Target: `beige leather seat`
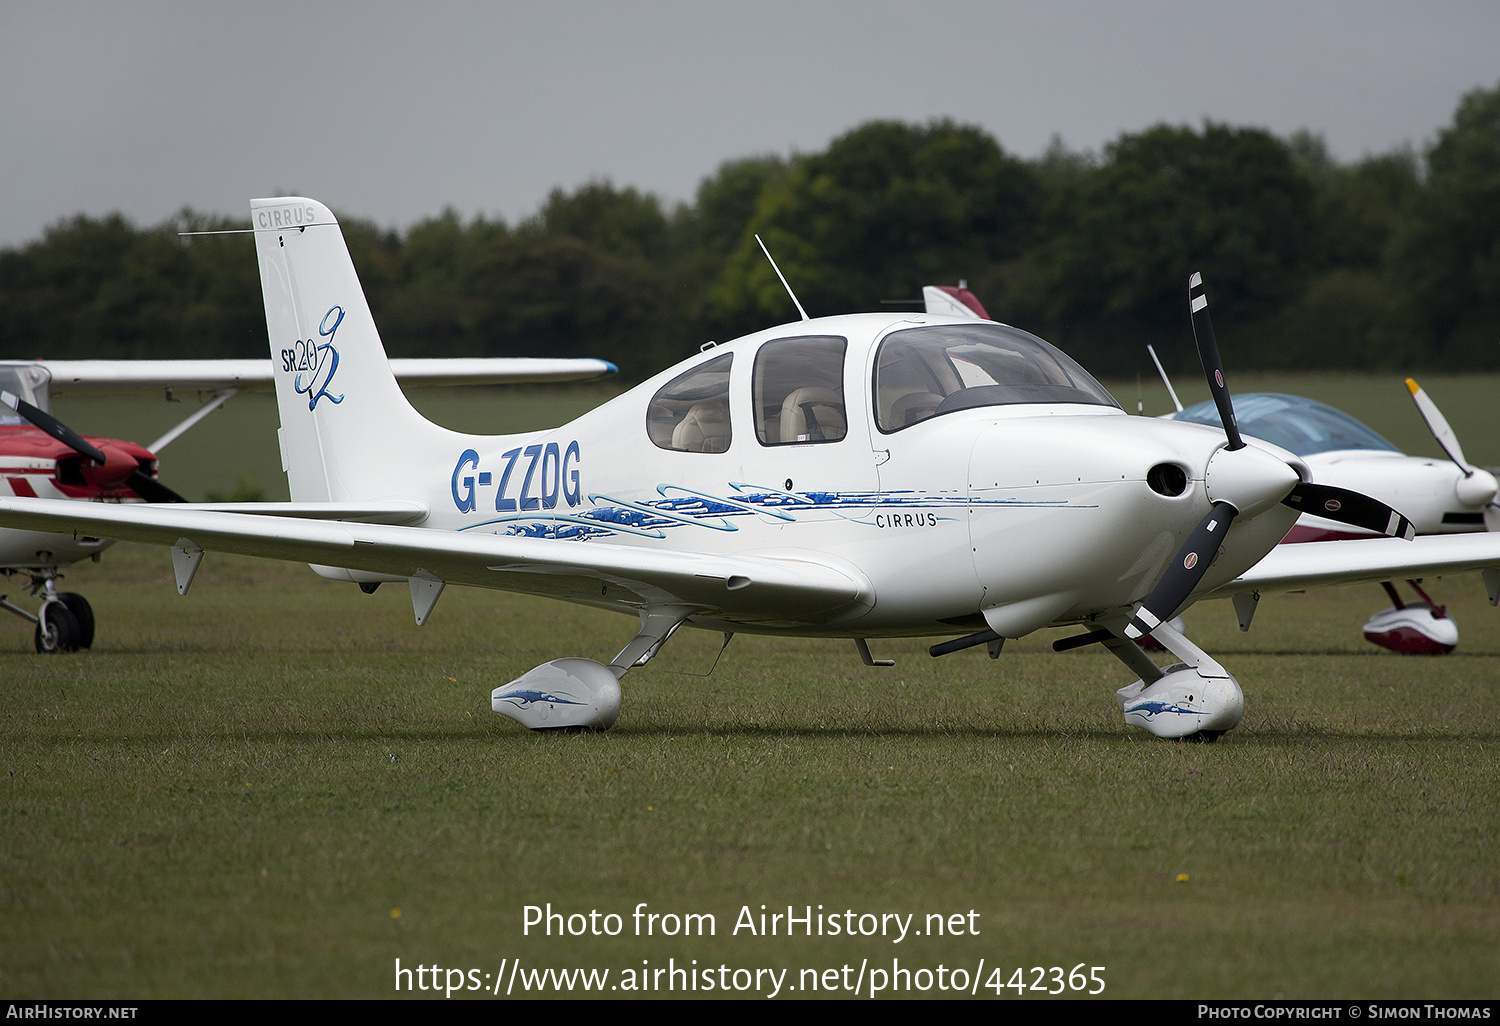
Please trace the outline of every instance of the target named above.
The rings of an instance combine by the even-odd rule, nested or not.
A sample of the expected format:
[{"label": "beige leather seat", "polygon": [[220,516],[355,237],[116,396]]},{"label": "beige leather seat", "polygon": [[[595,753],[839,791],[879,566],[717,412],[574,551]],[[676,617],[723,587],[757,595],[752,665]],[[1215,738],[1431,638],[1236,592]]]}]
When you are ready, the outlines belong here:
[{"label": "beige leather seat", "polygon": [[898,429],[906,427],[931,417],[944,400],[943,396],[930,392],[911,392],[897,398],[892,406],[890,419],[892,429]]},{"label": "beige leather seat", "polygon": [[842,398],[832,390],[804,386],[788,394],[782,404],[779,419],[780,442],[837,440],[843,438],[848,430]]},{"label": "beige leather seat", "polygon": [[731,430],[729,412],[725,404],[717,402],[706,402],[693,405],[673,430],[671,448],[679,450],[693,452],[727,452],[731,437]]}]

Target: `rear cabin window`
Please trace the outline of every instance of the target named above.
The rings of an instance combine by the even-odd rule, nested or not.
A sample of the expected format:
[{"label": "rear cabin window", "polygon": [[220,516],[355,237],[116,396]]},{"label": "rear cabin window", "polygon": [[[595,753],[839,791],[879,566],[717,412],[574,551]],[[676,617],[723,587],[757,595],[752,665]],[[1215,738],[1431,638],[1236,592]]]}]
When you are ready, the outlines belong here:
[{"label": "rear cabin window", "polygon": [[1109,393],[1071,358],[1036,336],[1003,324],[935,325],[892,332],[881,344],[877,355],[874,387],[878,426],[882,432],[894,432],[939,415],[966,408],[1017,404],[1074,403],[1119,407]]},{"label": "rear cabin window", "polygon": [[776,340],[761,345],[755,360],[752,390],[757,438],[764,446],[839,442],[847,435],[847,418],[843,386],[846,339],[833,336],[809,336]]},{"label": "rear cabin window", "polygon": [[650,440],[660,448],[688,452],[721,453],[728,450],[732,438],[728,399],[730,373],[733,355],[729,353],[711,360],[676,377],[656,393],[648,407],[647,427]]}]

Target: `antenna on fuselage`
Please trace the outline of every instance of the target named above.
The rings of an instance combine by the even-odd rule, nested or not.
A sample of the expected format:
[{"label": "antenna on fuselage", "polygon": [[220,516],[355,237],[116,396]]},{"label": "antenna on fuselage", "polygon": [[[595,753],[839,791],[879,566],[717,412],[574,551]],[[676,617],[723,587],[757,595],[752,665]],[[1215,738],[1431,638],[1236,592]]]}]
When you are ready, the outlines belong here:
[{"label": "antenna on fuselage", "polygon": [[760,246],[798,311],[803,321],[811,320],[798,300],[768,249],[757,233],[753,236]]},{"label": "antenna on fuselage", "polygon": [[1169,393],[1177,412],[1183,412],[1183,407],[1179,400],[1165,371],[1152,346],[1147,344],[1148,352],[1156,367],[1161,378]]}]

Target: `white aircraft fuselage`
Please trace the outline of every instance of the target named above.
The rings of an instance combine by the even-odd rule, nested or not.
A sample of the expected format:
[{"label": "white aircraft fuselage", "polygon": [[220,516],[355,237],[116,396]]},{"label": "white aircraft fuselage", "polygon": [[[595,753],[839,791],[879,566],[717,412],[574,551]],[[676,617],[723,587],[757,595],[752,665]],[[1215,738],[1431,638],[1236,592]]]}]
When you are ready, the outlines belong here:
[{"label": "white aircraft fuselage", "polygon": [[[1226,439],[1211,428],[1127,416],[1117,405],[1019,402],[954,410],[887,432],[876,422],[875,360],[885,339],[916,328],[973,327],[973,322],[928,315],[864,314],[796,322],[707,349],[559,429],[450,444],[449,463],[429,467],[418,493],[431,506],[426,527],[464,532],[521,535],[587,545],[602,542],[664,549],[790,557],[809,554],[842,566],[863,584],[857,601],[814,617],[728,609],[693,616],[693,622],[729,630],[849,637],[923,635],[989,627],[1010,638],[1050,624],[1123,616],[1150,591],[1166,563],[1212,504],[1204,472]],[[765,442],[757,430],[753,370],[761,347],[806,338],[843,339],[842,406],[847,432],[838,440]],[[731,355],[726,395],[728,427],[714,451],[679,451],[653,443],[647,426],[654,397],[672,381]],[[1260,559],[1296,520],[1296,512],[1275,504],[1264,514],[1240,521],[1204,587],[1225,583]],[[1179,495],[1161,495],[1147,481],[1153,466],[1181,467],[1185,485]]]}]

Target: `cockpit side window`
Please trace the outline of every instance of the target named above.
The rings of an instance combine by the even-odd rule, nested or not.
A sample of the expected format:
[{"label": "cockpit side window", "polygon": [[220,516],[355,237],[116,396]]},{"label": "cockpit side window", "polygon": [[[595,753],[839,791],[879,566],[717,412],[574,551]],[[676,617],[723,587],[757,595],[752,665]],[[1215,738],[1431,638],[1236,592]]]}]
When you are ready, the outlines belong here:
[{"label": "cockpit side window", "polygon": [[938,415],[966,408],[1017,404],[1074,403],[1119,407],[1107,391],[1073,360],[1038,337],[1009,326],[994,324],[934,325],[893,332],[882,341],[877,355],[874,386],[878,428],[889,434]]},{"label": "cockpit side window", "polygon": [[719,453],[727,451],[732,439],[729,405],[729,382],[733,353],[728,353],[700,365],[675,378],[657,392],[648,407],[647,416],[648,435],[653,443],[663,449],[690,452]]},{"label": "cockpit side window", "polygon": [[755,360],[752,391],[757,438],[767,446],[841,441],[847,434],[847,418],[843,386],[846,339],[834,336],[808,336],[775,340],[761,345]]},{"label": "cockpit side window", "polygon": [[[49,392],[50,372],[40,365],[23,363],[0,364],[0,391],[9,392],[45,412],[50,412]],[[21,425],[30,423],[7,407],[0,405],[0,425]]]}]

